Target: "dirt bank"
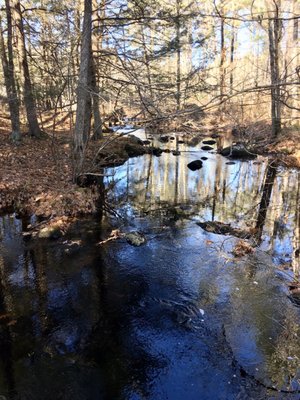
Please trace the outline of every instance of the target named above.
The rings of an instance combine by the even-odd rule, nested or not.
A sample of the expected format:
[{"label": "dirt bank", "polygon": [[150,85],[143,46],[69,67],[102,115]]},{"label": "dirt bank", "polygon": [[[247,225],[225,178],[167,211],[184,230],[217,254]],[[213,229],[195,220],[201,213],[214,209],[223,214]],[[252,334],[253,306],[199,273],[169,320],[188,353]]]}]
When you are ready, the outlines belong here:
[{"label": "dirt bank", "polygon": [[[90,214],[95,212],[99,194],[95,185],[84,187],[73,182],[71,148],[71,137],[69,133],[61,134],[55,138],[48,137],[41,140],[35,140],[25,135],[21,145],[17,146],[12,144],[7,133],[0,134],[0,212],[12,210],[18,213],[33,214],[44,218],[66,216],[71,217]],[[129,157],[140,155],[150,151],[150,147],[146,147],[133,138],[120,138],[116,140],[106,137],[104,140],[92,143],[86,154],[85,170],[92,174],[101,172],[100,167],[123,164]]]}]

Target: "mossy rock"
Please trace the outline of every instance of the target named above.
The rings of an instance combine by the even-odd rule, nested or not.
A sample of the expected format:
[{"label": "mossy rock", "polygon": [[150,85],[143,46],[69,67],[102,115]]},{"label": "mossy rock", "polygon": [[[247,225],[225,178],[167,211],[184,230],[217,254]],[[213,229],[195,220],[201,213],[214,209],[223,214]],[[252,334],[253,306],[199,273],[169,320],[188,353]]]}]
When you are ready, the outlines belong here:
[{"label": "mossy rock", "polygon": [[144,235],[139,232],[128,232],[130,233],[126,233],[124,237],[130,245],[138,247],[146,243],[146,239]]}]

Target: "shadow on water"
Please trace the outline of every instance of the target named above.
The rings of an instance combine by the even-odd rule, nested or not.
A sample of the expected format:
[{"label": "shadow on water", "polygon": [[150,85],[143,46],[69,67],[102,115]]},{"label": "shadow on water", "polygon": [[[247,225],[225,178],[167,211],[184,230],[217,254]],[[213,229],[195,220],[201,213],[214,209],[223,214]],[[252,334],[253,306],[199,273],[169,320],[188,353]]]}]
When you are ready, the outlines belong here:
[{"label": "shadow on water", "polygon": [[[140,247],[132,247],[122,239],[97,246],[98,241],[108,236],[106,221],[89,220],[77,222],[67,236],[55,242],[46,240],[24,241],[21,233],[28,223],[10,215],[0,218],[0,395],[7,399],[117,399],[179,400],[184,399],[299,399],[300,380],[299,311],[288,299],[285,287],[271,259],[281,264],[290,262],[296,272],[299,243],[299,173],[293,170],[275,169],[263,159],[229,165],[214,151],[202,151],[200,143],[192,147],[175,140],[163,146],[182,152],[178,157],[166,152],[160,157],[145,156],[130,160],[123,166],[110,170],[106,184],[115,186],[110,198],[120,205],[118,211],[126,217],[122,230],[139,229],[147,235],[147,244]],[[236,260],[229,252],[238,239],[203,231],[195,221],[220,221],[240,228],[255,229],[256,238],[260,245],[256,252],[248,257]],[[194,172],[187,169],[187,162],[207,156],[202,169]]]}]

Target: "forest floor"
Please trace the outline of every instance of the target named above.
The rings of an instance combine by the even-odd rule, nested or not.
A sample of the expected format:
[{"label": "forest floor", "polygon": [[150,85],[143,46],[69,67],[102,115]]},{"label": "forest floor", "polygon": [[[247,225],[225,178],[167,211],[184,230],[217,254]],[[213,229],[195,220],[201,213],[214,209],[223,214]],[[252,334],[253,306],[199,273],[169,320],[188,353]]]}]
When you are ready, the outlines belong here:
[{"label": "forest floor", "polygon": [[256,152],[262,155],[273,157],[279,165],[292,168],[300,168],[300,128],[293,127],[283,128],[281,134],[276,138],[273,137],[271,131],[271,126],[268,124],[259,123],[250,125],[249,124],[248,130],[253,141]]},{"label": "forest floor", "polygon": [[300,128],[296,129],[286,129],[275,141],[270,139],[270,143],[267,145],[266,149],[268,153],[274,155],[279,159],[281,164],[287,167],[291,167],[300,168]]},{"label": "forest floor", "polygon": [[53,137],[49,136],[42,139],[34,139],[24,133],[21,144],[16,145],[11,142],[8,132],[1,131],[0,136],[0,213],[12,210],[18,214],[33,215],[46,219],[57,219],[64,216],[69,218],[96,213],[100,195],[99,190],[99,177],[102,167],[122,164],[130,157],[144,154],[150,150],[133,138],[127,138],[111,133],[99,141],[91,141],[85,156],[84,171],[89,172],[83,175],[74,184],[73,173],[73,162],[71,154],[72,135],[68,132],[59,132]]}]

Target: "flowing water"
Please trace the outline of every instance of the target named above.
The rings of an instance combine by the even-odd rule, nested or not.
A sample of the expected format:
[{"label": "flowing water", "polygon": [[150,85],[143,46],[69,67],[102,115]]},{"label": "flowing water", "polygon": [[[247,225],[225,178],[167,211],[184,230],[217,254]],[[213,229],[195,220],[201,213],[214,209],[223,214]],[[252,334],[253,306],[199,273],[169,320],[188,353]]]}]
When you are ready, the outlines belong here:
[{"label": "flowing water", "polygon": [[[286,283],[299,269],[299,210],[300,180],[298,171],[272,167],[266,159],[227,164],[228,160],[210,151],[201,150],[203,143],[190,145],[179,143],[178,138],[160,147],[179,150],[182,154],[163,153],[161,157],[147,155],[131,159],[122,166],[107,170],[106,186],[111,188],[108,200],[116,205],[120,219],[92,219],[76,222],[67,236],[57,241],[43,240],[26,241],[21,234],[30,221],[18,220],[15,215],[3,216],[0,221],[0,399],[106,399],[110,400],[253,399],[300,399],[300,331],[299,308],[290,298]],[[196,224],[200,221],[219,221],[249,231],[255,229],[255,251],[244,257],[235,258],[231,251],[240,239],[206,231]],[[108,237],[113,224],[123,232],[141,231],[147,240],[146,244],[135,248],[122,238],[98,246],[98,242]],[[192,172],[187,167],[187,162],[207,156],[202,169]],[[144,138],[144,131],[135,133]]]}]

